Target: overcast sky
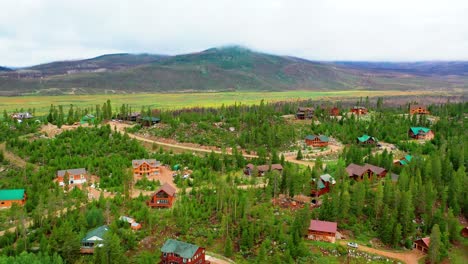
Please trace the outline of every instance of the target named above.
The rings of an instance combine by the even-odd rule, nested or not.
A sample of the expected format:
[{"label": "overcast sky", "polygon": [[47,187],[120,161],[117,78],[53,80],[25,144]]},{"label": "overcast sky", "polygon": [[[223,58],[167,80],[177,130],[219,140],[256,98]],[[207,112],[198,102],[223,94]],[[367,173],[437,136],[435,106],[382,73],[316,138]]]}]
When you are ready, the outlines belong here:
[{"label": "overcast sky", "polygon": [[127,1],[109,0],[2,0],[0,4],[0,65],[15,66],[25,66],[57,60],[78,59],[119,52],[140,53],[175,54],[195,52],[217,46],[237,44],[260,51],[283,55],[291,55],[314,60],[389,60],[393,61],[436,60],[468,60],[468,0],[263,0],[191,0],[131,0]]}]

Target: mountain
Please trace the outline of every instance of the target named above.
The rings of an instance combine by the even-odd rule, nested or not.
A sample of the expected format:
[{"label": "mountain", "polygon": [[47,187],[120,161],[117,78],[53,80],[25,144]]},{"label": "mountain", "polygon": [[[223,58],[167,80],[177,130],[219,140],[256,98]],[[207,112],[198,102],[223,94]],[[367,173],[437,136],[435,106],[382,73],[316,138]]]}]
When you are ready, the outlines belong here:
[{"label": "mountain", "polygon": [[0,72],[3,72],[12,71],[12,69],[8,69],[10,68],[0,66]]},{"label": "mountain", "polygon": [[0,92],[4,95],[33,94],[74,94],[160,92],[217,91],[273,91],[296,90],[379,90],[438,89],[468,88],[468,77],[465,70],[467,63],[463,62],[380,63],[358,62],[316,62],[288,56],[280,56],[257,52],[238,46],[230,47],[214,48],[195,53],[172,56],[119,54],[106,55],[87,60],[76,61],[56,62],[20,69],[13,72],[0,74]]}]

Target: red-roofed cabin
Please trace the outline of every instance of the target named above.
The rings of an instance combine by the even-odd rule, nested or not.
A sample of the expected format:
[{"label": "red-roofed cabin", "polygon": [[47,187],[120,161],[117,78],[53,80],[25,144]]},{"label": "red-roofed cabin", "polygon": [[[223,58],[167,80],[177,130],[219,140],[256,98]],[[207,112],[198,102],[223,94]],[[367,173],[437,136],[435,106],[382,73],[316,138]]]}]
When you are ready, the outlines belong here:
[{"label": "red-roofed cabin", "polygon": [[429,248],[430,242],[430,237],[427,237],[419,239],[415,241],[414,240],[413,247],[414,248],[421,251],[425,253],[427,253]]},{"label": "red-roofed cabin", "polygon": [[374,175],[378,177],[378,178],[382,178],[386,176],[387,172],[388,171],[384,168],[368,164],[366,164],[363,166],[358,165],[353,163],[347,166],[346,169],[347,172],[349,177],[354,179],[355,180],[359,181],[365,179],[371,179]]},{"label": "red-roofed cabin", "polygon": [[351,112],[357,115],[366,115],[368,113],[368,109],[364,107],[360,106],[355,106],[351,108],[350,111]]},{"label": "red-roofed cabin", "polygon": [[332,222],[316,220],[311,220],[310,225],[308,231],[308,239],[313,240],[328,242],[335,243],[336,239],[337,228],[337,224],[336,222]]},{"label": "red-roofed cabin", "polygon": [[332,116],[339,116],[340,114],[340,109],[337,107],[333,107],[332,109],[331,107],[330,114]]},{"label": "red-roofed cabin", "polygon": [[410,113],[411,115],[418,114],[422,115],[429,114],[431,114],[430,113],[425,105],[411,105],[410,108]]},{"label": "red-roofed cabin", "polygon": [[153,208],[171,208],[175,199],[175,197],[176,189],[166,182],[165,184],[158,189],[155,193],[151,195],[151,199],[145,203],[149,206]]}]

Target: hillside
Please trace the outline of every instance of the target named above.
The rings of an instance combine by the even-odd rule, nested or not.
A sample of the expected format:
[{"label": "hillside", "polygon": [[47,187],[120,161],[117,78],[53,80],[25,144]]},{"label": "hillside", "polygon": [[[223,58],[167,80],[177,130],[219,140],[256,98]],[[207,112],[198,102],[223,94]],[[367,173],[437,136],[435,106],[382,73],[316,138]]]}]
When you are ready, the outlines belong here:
[{"label": "hillside", "polygon": [[6,67],[4,67],[0,66],[0,72],[12,71],[12,70]]},{"label": "hillside", "polygon": [[434,74],[433,68],[409,64],[397,70],[391,67],[375,66],[371,63],[349,63],[315,62],[293,57],[270,55],[235,46],[231,47],[209,49],[201,52],[174,56],[118,54],[106,55],[87,60],[56,62],[21,69],[13,72],[0,74],[0,95],[39,94],[74,94],[158,92],[213,91],[273,91],[296,90],[374,90],[447,89],[468,87],[468,77],[464,70],[467,63],[439,65],[440,71],[451,75]]}]

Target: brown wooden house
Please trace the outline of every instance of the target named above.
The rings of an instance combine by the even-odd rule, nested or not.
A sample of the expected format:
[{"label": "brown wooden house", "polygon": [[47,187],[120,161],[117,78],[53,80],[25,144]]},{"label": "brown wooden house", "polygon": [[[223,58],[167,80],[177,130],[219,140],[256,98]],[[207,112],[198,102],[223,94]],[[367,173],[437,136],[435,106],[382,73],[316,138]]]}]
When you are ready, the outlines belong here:
[{"label": "brown wooden house", "polygon": [[305,137],[305,142],[308,146],[317,147],[324,147],[328,146],[329,142],[329,138],[327,136],[321,135],[309,135]]},{"label": "brown wooden house", "polygon": [[328,193],[330,190],[330,186],[335,184],[336,182],[334,178],[329,174],[325,174],[320,176],[318,180],[313,179],[312,184],[311,192],[311,196],[315,197],[319,197],[324,194]]},{"label": "brown wooden house", "polygon": [[430,237],[426,237],[414,241],[413,245],[413,249],[414,248],[423,252],[426,253],[428,252],[430,243]]},{"label": "brown wooden house", "polygon": [[431,140],[433,139],[435,135],[433,131],[431,129],[424,127],[411,127],[408,131],[408,136],[413,139],[424,140]]},{"label": "brown wooden house", "polygon": [[150,200],[146,202],[148,206],[149,206],[153,208],[171,208],[175,199],[176,189],[166,182],[165,184],[160,187],[156,192],[152,194]]},{"label": "brown wooden house", "polygon": [[26,193],[24,189],[3,189],[5,190],[0,190],[0,208],[10,208],[13,204],[17,204],[21,206],[25,204],[27,197]]},{"label": "brown wooden house", "polygon": [[274,170],[275,170],[281,173],[283,169],[282,165],[280,164],[271,164],[271,168],[270,167],[270,165],[262,165],[256,166],[250,163],[248,164],[247,164],[244,170],[244,174],[249,176],[253,176],[252,175],[255,170],[256,167],[258,175],[259,176],[264,176],[265,173],[270,171],[270,168],[272,172]]},{"label": "brown wooden house", "polygon": [[299,107],[296,113],[296,118],[302,120],[307,119],[311,119],[313,116],[314,112],[314,108],[310,107]]},{"label": "brown wooden house", "polygon": [[360,106],[355,106],[350,109],[351,114],[352,113],[353,113],[357,115],[366,115],[368,113],[368,109],[364,107]]},{"label": "brown wooden house", "polygon": [[160,264],[209,264],[210,262],[205,259],[205,248],[197,246],[193,244],[188,243],[172,239],[168,239],[164,244],[161,249],[161,259]]},{"label": "brown wooden house", "polygon": [[410,114],[412,115],[416,114],[423,115],[431,114],[430,113],[425,105],[421,105],[418,104],[414,105],[410,105]]},{"label": "brown wooden house", "polygon": [[335,243],[336,239],[337,228],[337,224],[336,222],[332,222],[315,220],[311,220],[308,232],[307,238],[311,240],[315,240],[320,241]]},{"label": "brown wooden house", "polygon": [[331,108],[330,111],[330,115],[333,116],[339,116],[340,114],[340,110],[339,108],[335,106],[336,107]]},{"label": "brown wooden house", "polygon": [[353,179],[358,181],[366,179],[372,179],[374,176],[378,178],[382,178],[386,176],[387,172],[388,171],[384,168],[368,164],[366,164],[363,166],[358,165],[352,163],[346,167],[346,171],[347,171],[349,177]]},{"label": "brown wooden house", "polygon": [[357,138],[356,140],[357,144],[362,145],[373,145],[377,143],[378,141],[375,137],[364,134],[363,136]]},{"label": "brown wooden house", "polygon": [[161,163],[158,161],[154,159],[142,159],[140,160],[134,160],[132,161],[133,169],[134,176],[141,176],[145,175],[148,177],[154,176],[159,174],[160,173],[160,169]]},{"label": "brown wooden house", "polygon": [[468,238],[468,226],[464,227],[461,231],[461,236],[467,238]]}]

